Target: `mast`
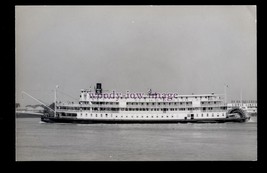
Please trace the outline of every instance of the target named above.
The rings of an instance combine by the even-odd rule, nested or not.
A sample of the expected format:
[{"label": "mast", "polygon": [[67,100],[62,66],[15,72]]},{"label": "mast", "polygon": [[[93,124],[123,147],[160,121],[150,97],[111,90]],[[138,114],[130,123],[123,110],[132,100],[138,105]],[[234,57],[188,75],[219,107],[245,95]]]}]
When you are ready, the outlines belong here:
[{"label": "mast", "polygon": [[244,106],[243,105],[242,100],[242,87],[241,89],[240,96],[240,100],[241,106],[240,107]]},{"label": "mast", "polygon": [[227,107],[227,91],[228,85],[224,84],[224,101]]},{"label": "mast", "polygon": [[55,110],[54,113],[54,117],[56,117],[56,107],[57,93],[56,92],[58,87],[60,86],[56,85],[54,96],[54,103],[55,103],[54,107],[55,105],[54,110]]}]

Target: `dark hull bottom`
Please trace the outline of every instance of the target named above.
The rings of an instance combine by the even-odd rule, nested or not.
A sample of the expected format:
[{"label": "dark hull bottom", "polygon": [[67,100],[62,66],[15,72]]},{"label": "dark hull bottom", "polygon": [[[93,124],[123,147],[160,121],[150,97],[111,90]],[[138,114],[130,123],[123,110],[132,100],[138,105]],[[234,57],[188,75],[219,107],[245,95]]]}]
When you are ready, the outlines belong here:
[{"label": "dark hull bottom", "polygon": [[198,119],[176,120],[133,120],[103,120],[95,119],[91,120],[79,119],[71,119],[55,118],[49,117],[51,118],[43,117],[42,116],[41,121],[49,123],[68,123],[87,124],[93,124],[97,123],[110,124],[135,124],[133,123],[140,124],[149,124],[162,123],[160,124],[167,123],[216,123],[235,122],[244,122],[248,119],[246,118],[235,118],[215,119]]}]

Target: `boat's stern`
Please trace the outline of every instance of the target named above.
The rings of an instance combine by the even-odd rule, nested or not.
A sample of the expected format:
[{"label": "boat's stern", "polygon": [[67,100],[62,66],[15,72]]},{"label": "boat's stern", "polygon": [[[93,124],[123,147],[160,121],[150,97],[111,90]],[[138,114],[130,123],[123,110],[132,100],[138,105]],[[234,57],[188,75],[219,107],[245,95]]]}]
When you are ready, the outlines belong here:
[{"label": "boat's stern", "polygon": [[240,122],[245,122],[249,120],[250,118],[249,114],[246,113],[246,111],[240,108],[236,107],[237,108],[233,108],[229,110],[228,110],[227,114],[227,118],[231,119],[235,119]]}]

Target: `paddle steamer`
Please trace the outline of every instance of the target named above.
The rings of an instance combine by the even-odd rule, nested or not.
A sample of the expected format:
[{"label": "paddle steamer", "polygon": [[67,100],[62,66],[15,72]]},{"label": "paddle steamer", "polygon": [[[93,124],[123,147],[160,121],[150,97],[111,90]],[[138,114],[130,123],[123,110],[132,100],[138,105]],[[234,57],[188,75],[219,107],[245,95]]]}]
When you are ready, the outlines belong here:
[{"label": "paddle steamer", "polygon": [[171,98],[167,97],[170,95],[165,94],[165,97],[160,97],[158,93],[154,93],[150,90],[147,94],[140,95],[136,94],[133,98],[131,94],[119,95],[108,93],[103,92],[101,83],[97,83],[94,90],[83,89],[81,90],[79,102],[75,103],[64,103],[56,100],[56,92],[55,95],[55,103],[53,109],[47,109],[44,115],[41,116],[41,121],[55,123],[188,123],[188,122],[192,123],[237,122],[244,122],[249,119],[245,111],[237,107],[235,108],[227,109],[227,105],[221,95],[212,93],[211,94],[187,95],[183,95],[173,94]]}]

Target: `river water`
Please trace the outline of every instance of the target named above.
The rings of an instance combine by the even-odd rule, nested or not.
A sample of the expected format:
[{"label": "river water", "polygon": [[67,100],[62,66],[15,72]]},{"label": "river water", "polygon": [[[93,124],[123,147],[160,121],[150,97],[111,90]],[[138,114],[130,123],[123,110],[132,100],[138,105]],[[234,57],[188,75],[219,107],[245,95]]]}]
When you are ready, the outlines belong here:
[{"label": "river water", "polygon": [[257,160],[257,122],[237,123],[205,124],[110,124],[59,124],[41,123],[39,118],[16,118],[16,160],[19,161],[185,161],[220,160],[228,161],[229,160],[246,160],[253,161]]}]

